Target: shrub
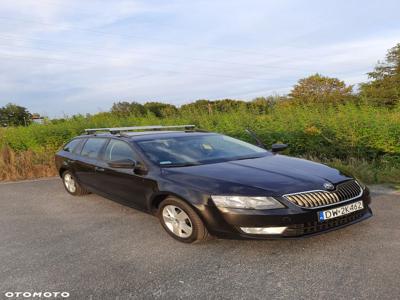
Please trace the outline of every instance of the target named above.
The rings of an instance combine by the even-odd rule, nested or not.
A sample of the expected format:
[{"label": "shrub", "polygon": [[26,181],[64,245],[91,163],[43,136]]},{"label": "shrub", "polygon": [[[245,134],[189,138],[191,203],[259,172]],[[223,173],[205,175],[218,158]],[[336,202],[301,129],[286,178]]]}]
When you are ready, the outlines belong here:
[{"label": "shrub", "polygon": [[[2,167],[17,174],[11,178],[21,178],[25,176],[43,176],[51,173],[52,157],[54,152],[72,137],[82,133],[85,128],[152,125],[194,124],[200,128],[230,135],[254,143],[251,137],[246,134],[244,128],[251,128],[268,147],[275,142],[288,143],[290,146],[286,153],[294,156],[309,157],[351,170],[369,182],[398,182],[400,165],[400,108],[391,109],[350,103],[332,106],[312,105],[313,106],[288,105],[277,103],[268,107],[268,112],[264,113],[256,112],[248,107],[240,105],[237,110],[228,112],[214,111],[210,115],[207,109],[198,111],[185,108],[185,112],[168,117],[157,118],[153,113],[140,117],[134,115],[122,116],[110,113],[102,113],[94,115],[73,117],[62,121],[51,122],[47,125],[32,125],[28,127],[0,128],[0,143]],[[23,172],[19,166],[21,163],[26,164]],[[45,171],[37,171],[41,163]],[[10,155],[16,157],[11,160]]]}]

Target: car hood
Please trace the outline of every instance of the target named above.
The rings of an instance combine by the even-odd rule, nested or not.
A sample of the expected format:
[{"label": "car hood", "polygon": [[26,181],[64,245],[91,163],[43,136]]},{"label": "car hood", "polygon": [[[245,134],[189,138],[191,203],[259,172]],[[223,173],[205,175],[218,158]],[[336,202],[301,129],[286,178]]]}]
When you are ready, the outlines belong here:
[{"label": "car hood", "polygon": [[263,194],[267,193],[272,196],[279,196],[285,194],[318,189],[324,189],[323,184],[328,182],[334,184],[351,179],[338,171],[325,165],[301,159],[280,155],[269,155],[259,158],[240,160],[211,164],[207,164],[196,166],[167,168],[163,169],[164,177],[183,185],[188,185],[193,188],[212,194],[236,194],[241,195],[250,194]]}]

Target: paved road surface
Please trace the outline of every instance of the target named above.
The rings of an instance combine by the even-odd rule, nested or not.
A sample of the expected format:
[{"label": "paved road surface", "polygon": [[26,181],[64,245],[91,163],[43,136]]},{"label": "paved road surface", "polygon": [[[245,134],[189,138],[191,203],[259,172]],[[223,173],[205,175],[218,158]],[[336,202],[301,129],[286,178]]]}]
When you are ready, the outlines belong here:
[{"label": "paved road surface", "polygon": [[138,299],[157,298],[174,299],[178,298],[225,299],[400,299],[400,194],[377,190],[373,196],[373,209],[375,216],[365,222],[323,235],[301,240],[259,241],[213,240],[201,245],[185,245],[171,239],[163,230],[156,218],[123,206],[95,195],[72,197],[65,192],[59,179],[40,181],[0,184],[0,297],[6,298],[4,292],[65,291],[70,293],[70,299]]}]

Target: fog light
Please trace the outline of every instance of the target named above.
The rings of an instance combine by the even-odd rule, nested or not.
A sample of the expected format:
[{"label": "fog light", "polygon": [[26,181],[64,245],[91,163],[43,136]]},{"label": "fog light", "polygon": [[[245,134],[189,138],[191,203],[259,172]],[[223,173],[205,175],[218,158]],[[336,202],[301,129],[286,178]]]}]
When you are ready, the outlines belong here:
[{"label": "fog light", "polygon": [[241,230],[246,233],[251,234],[280,234],[284,232],[284,230],[288,227],[241,227]]}]

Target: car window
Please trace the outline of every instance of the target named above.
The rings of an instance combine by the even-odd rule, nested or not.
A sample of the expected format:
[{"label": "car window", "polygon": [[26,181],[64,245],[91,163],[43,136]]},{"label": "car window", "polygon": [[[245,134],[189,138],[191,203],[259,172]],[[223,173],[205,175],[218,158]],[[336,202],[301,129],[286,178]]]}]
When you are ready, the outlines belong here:
[{"label": "car window", "polygon": [[108,139],[100,138],[89,138],[83,147],[82,152],[81,150],[81,155],[90,158],[97,158],[100,151],[103,146],[107,140]]},{"label": "car window", "polygon": [[248,143],[227,136],[216,134],[208,134],[210,135],[174,137],[161,139],[139,141],[138,144],[148,158],[155,163],[161,166],[180,166],[194,164],[213,163],[217,162],[261,157],[270,154],[266,150]]},{"label": "car window", "polygon": [[76,149],[78,148],[77,146],[79,145],[82,140],[83,139],[74,139],[72,140],[64,146],[63,150],[67,152],[71,152],[76,153]]},{"label": "car window", "polygon": [[130,146],[125,142],[118,140],[111,139],[108,145],[107,146],[105,153],[105,160],[108,161],[115,161],[127,159],[136,160],[136,156],[134,152]]}]

